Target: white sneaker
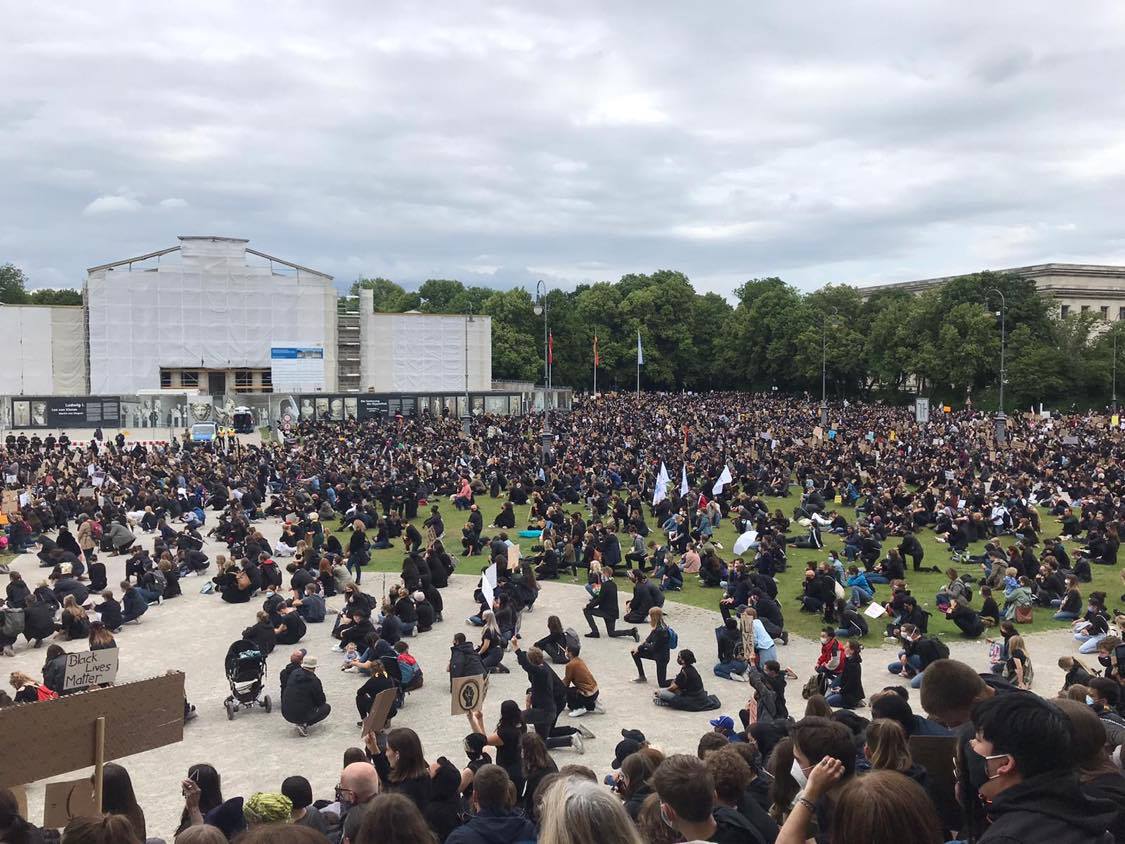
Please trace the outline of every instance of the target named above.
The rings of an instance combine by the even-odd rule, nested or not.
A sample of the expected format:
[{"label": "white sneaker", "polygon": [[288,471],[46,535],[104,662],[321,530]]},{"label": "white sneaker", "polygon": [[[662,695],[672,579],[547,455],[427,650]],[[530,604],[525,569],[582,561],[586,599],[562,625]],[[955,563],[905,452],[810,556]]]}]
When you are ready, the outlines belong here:
[{"label": "white sneaker", "polygon": [[571,748],[581,755],[584,754],[585,750],[582,736],[578,734],[571,735]]},{"label": "white sneaker", "polygon": [[577,718],[586,715],[590,711],[585,708],[580,708],[576,709],[573,709],[568,712],[569,717]]},{"label": "white sneaker", "polygon": [[745,674],[732,673],[730,676],[730,679],[738,682],[744,683],[748,683],[748,676]]},{"label": "white sneaker", "polygon": [[583,740],[590,740],[595,738],[595,735],[589,730],[583,726],[579,725],[577,728],[579,733]]},{"label": "white sneaker", "polygon": [[604,706],[600,700],[596,700],[593,712],[596,714],[605,714],[606,710]]},{"label": "white sneaker", "polygon": [[296,725],[297,732],[300,737],[308,737],[309,733],[308,727],[305,725]]},{"label": "white sneaker", "polygon": [[334,652],[341,653],[345,650],[344,649],[341,645],[336,645],[331,650]]}]

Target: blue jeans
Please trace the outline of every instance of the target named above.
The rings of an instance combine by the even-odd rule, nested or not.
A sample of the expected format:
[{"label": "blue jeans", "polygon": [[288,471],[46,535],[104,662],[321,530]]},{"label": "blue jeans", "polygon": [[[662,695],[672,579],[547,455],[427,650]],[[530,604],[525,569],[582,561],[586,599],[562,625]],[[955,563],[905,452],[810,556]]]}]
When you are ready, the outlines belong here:
[{"label": "blue jeans", "polygon": [[744,674],[747,668],[747,663],[740,660],[729,660],[731,661],[717,663],[714,667],[714,674],[719,677],[730,680],[731,674]]},{"label": "blue jeans", "polygon": [[1089,636],[1084,633],[1075,633],[1075,640],[1082,642],[1078,653],[1086,655],[1097,653],[1098,645],[1107,634],[1099,634],[1095,636]]},{"label": "blue jeans", "polygon": [[866,578],[869,583],[886,585],[890,582],[888,578],[881,574],[873,573],[867,573]]},{"label": "blue jeans", "polygon": [[852,596],[851,601],[852,605],[857,607],[862,604],[869,603],[873,597],[873,593],[859,586],[852,586],[851,591]]},{"label": "blue jeans", "polygon": [[768,648],[755,650],[759,658],[759,666],[763,666],[769,660],[778,661],[778,656],[776,646],[771,646]]},{"label": "blue jeans", "polygon": [[848,706],[842,694],[838,692],[831,692],[826,697],[826,701],[828,705],[834,708],[841,708],[852,709],[852,706]]},{"label": "blue jeans", "polygon": [[1078,618],[1078,613],[1067,611],[1060,611],[1053,616],[1053,620],[1062,621],[1072,621]]},{"label": "blue jeans", "polygon": [[905,677],[911,677],[911,688],[920,688],[922,680],[923,672],[921,665],[921,661],[919,657],[913,655],[908,657],[908,666],[903,666],[902,662],[895,662],[888,665],[888,671],[896,675],[900,674]]},{"label": "blue jeans", "polygon": [[853,634],[849,628],[837,628],[834,635],[838,638],[846,638],[851,636]]}]

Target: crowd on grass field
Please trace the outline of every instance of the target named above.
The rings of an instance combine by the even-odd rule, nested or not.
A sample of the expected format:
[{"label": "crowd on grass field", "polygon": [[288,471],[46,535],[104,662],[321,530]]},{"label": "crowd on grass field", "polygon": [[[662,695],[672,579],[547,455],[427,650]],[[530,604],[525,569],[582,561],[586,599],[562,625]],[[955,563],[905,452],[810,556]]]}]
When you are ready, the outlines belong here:
[{"label": "crowd on grass field", "polygon": [[[395,690],[390,724],[347,752],[335,795],[315,795],[299,774],[247,796],[224,795],[216,768],[195,765],[183,783],[186,806],[176,841],[651,842],[1113,841],[1125,839],[1121,620],[1105,590],[1086,588],[1098,570],[1117,571],[1125,476],[1122,433],[1098,415],[1010,418],[1007,444],[996,445],[992,418],[967,411],[937,415],[920,425],[908,409],[859,404],[834,407],[828,431],[815,426],[815,404],[788,396],[717,393],[606,395],[578,402],[569,414],[474,418],[467,436],[456,419],[429,416],[297,425],[280,443],[148,446],[118,440],[79,448],[52,438],[10,439],[0,458],[9,487],[28,491],[27,503],[5,517],[10,550],[36,552],[48,576],[38,585],[10,572],[0,629],[4,654],[59,638],[105,647],[193,576],[221,602],[262,602],[228,655],[232,706],[263,702],[254,668],[278,645],[297,647],[314,624],[326,623],[347,670],[363,676],[354,701],[361,726],[380,691]],[[584,766],[557,767],[550,751],[583,746],[582,717],[603,711],[597,681],[581,656],[603,636],[632,638],[638,684],[647,684],[646,663],[655,669],[654,705],[692,711],[718,708],[697,666],[707,656],[680,645],[663,612],[666,594],[694,584],[713,590],[721,616],[711,677],[747,684],[747,705],[734,718],[717,716],[694,756],[661,754],[659,736],[625,729],[608,782]],[[414,730],[392,722],[407,691],[516,667],[527,674],[527,701],[505,701],[495,727],[470,714],[463,759],[438,756]],[[488,569],[477,583],[478,610],[453,638],[448,665],[420,666],[404,637],[438,625],[457,554],[464,572]],[[75,819],[62,834],[66,843],[143,840],[146,826],[124,767],[110,766],[101,819]],[[1066,685],[1052,700],[1035,693],[1031,650],[1019,630],[1036,608],[1073,627],[1076,655],[1063,657]],[[314,656],[298,646],[282,673],[281,713],[300,736],[331,715]],[[522,625],[543,580],[585,574],[583,634],[552,615],[543,637],[528,645]],[[805,717],[791,716],[793,674],[779,660],[790,612],[814,613],[822,624],[820,657],[803,690]],[[899,646],[887,671],[907,681],[868,695],[862,684],[863,638],[873,633]],[[992,642],[991,671],[956,662],[932,628],[930,605],[962,636]],[[16,703],[36,703],[60,695],[63,648],[51,642],[41,678],[12,674]],[[956,752],[957,792],[911,757],[915,737],[946,740]],[[384,596],[365,593],[362,574],[373,549],[398,548],[404,551],[401,575]],[[10,794],[0,792],[0,828],[12,842],[52,837],[20,819]],[[912,595],[907,577],[918,571],[945,573],[936,595]],[[778,579],[791,561],[805,569],[798,595],[779,594]],[[120,599],[107,582],[104,555],[126,556]],[[931,535],[950,548],[947,561],[928,559],[920,538]],[[283,521],[280,540],[268,542],[256,524],[271,518]],[[532,554],[509,560],[510,538],[531,538]],[[465,522],[447,526],[436,500],[448,500]],[[478,504],[486,497],[504,502],[488,525]],[[740,539],[728,550],[714,535],[726,523]],[[205,536],[228,546],[214,561],[203,552]],[[842,538],[841,552],[823,549],[829,532]],[[325,598],[344,597],[343,611],[328,613]],[[682,485],[665,468],[682,466]]]}]

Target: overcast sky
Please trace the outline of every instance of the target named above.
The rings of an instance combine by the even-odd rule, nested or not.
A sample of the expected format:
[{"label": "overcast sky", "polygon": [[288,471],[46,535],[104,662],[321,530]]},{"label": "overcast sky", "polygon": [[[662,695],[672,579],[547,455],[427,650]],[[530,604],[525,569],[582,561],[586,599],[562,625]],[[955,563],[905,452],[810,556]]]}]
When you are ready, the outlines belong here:
[{"label": "overcast sky", "polygon": [[882,282],[1049,261],[1125,263],[1125,85],[1125,3],[1022,0],[1018,3],[880,2],[825,3],[673,2],[348,2],[41,3],[0,0],[5,28],[0,77],[0,261],[23,265],[35,286],[81,286],[86,267],[174,245],[178,234],[248,236],[254,248],[331,273],[343,287],[362,274],[387,276],[409,286],[435,276],[506,287],[539,278],[568,285],[667,267],[682,270],[702,289],[728,293],[746,278],[776,274],[806,289],[830,282]]}]

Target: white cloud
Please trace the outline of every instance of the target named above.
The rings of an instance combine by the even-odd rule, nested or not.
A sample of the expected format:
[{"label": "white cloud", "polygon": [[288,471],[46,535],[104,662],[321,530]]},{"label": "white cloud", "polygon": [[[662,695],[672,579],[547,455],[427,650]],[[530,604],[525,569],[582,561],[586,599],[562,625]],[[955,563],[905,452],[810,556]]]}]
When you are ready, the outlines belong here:
[{"label": "white cloud", "polygon": [[704,10],[663,1],[608,4],[584,0],[558,7],[494,0],[374,8],[357,0],[327,6],[200,0],[189,22],[150,4],[87,5],[60,0],[8,18],[0,73],[19,99],[0,103],[0,162],[6,200],[0,207],[0,256],[77,279],[91,265],[172,245],[176,235],[196,230],[248,237],[262,250],[335,274],[345,287],[357,274],[389,276],[410,286],[431,276],[519,284],[547,269],[564,283],[664,267],[684,270],[701,288],[728,292],[746,277],[778,274],[805,287],[832,281],[874,282],[1052,260],[1113,261],[1121,253],[1116,221],[1125,213],[1125,146],[1120,142],[1125,106],[1115,87],[1125,71],[1125,6],[1096,4],[1079,15],[1054,0],[1026,0],[1017,18],[1005,4],[977,4],[952,15],[940,0],[862,0],[845,15],[810,16],[795,6],[716,0]]},{"label": "white cloud", "polygon": [[132,197],[120,195],[103,195],[90,202],[83,210],[82,215],[87,216],[125,212],[131,213],[139,210],[143,207],[138,200]]}]

